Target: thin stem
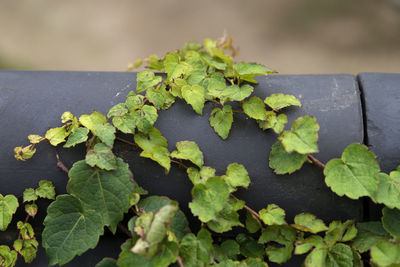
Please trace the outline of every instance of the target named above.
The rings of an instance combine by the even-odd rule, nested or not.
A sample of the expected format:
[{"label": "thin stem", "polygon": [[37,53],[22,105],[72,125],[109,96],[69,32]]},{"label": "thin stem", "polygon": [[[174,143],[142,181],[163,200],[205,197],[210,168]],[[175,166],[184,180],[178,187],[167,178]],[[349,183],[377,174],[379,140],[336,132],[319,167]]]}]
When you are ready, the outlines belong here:
[{"label": "thin stem", "polygon": [[57,167],[58,167],[63,171],[68,174],[69,172],[69,170],[60,159],[60,157],[57,151],[56,153],[57,163]]},{"label": "thin stem", "polygon": [[[244,205],[244,208],[248,211],[256,218],[259,220],[260,220],[260,217],[258,213],[251,208],[246,205]],[[237,200],[239,200],[237,197],[232,194],[230,195]]]},{"label": "thin stem", "polygon": [[86,153],[87,152],[90,150],[93,143],[96,137],[94,134],[93,136],[89,141],[87,148],[87,149]]},{"label": "thin stem", "polygon": [[117,140],[124,143],[135,147],[138,148],[138,145],[132,142],[119,137],[116,137],[116,141]]},{"label": "thin stem", "polygon": [[124,233],[130,237],[128,238],[132,238],[132,234],[131,233],[125,226],[120,223],[119,222],[117,226],[118,228],[118,229],[122,231]]},{"label": "thin stem", "polygon": [[308,154],[307,157],[313,164],[323,169],[325,169],[325,164],[324,164],[316,158],[310,154]]},{"label": "thin stem", "polygon": [[172,160],[170,161],[179,165],[179,166],[183,168],[188,169],[189,167],[182,163],[182,162],[170,159]]},{"label": "thin stem", "polygon": [[180,267],[184,267],[184,265],[180,256],[178,256],[177,259],[177,263],[178,263]]},{"label": "thin stem", "polygon": [[232,110],[232,112],[237,113],[244,113],[244,111],[242,110]]}]

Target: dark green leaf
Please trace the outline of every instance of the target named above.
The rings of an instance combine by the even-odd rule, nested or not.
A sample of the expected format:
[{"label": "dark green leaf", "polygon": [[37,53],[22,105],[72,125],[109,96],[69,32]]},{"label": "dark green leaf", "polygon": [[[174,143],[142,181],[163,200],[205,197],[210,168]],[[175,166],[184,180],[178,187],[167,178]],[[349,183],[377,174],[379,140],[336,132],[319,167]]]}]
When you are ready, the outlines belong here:
[{"label": "dark green leaf", "polygon": [[363,253],[369,250],[371,247],[384,240],[389,240],[390,236],[383,227],[381,222],[360,222],[362,223],[357,223],[357,227],[358,231],[357,235],[353,241],[352,246],[360,252]]},{"label": "dark green leaf", "polygon": [[240,252],[243,256],[247,257],[258,258],[263,258],[264,256],[264,246],[253,239],[253,238],[242,233],[241,233],[236,236],[236,240],[240,246]]},{"label": "dark green leaf", "polygon": [[382,218],[382,224],[384,229],[393,236],[397,238],[400,238],[400,210],[396,209],[390,209],[386,207],[382,210],[383,215]]},{"label": "dark green leaf", "polygon": [[97,263],[95,267],[118,267],[117,262],[115,259],[109,258],[104,258],[98,263]]},{"label": "dark green leaf", "polygon": [[114,170],[118,167],[117,166],[116,158],[112,151],[110,147],[102,143],[99,143],[95,145],[93,149],[89,150],[86,156],[85,160],[87,164],[93,167],[96,166],[102,169],[109,170]]},{"label": "dark green leaf", "polygon": [[294,246],[293,244],[296,239],[296,231],[292,227],[284,225],[275,225],[267,227],[263,232],[259,240],[259,243],[265,243],[274,242],[278,243],[283,246],[279,247],[273,244],[268,244],[266,248],[266,253],[270,261],[281,264],[285,262],[291,258],[292,253]]},{"label": "dark green leaf", "polygon": [[273,169],[275,173],[280,174],[288,174],[292,173],[301,168],[304,163],[307,159],[307,155],[296,153],[298,152],[292,152],[290,153],[286,152],[281,142],[277,141],[272,147],[269,157],[269,167]]}]

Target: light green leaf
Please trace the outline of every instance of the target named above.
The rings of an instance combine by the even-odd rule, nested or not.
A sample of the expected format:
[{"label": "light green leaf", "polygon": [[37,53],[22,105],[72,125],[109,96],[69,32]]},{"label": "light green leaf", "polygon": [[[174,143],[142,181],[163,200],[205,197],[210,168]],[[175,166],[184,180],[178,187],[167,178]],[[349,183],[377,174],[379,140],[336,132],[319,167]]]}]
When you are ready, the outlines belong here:
[{"label": "light green leaf", "polygon": [[389,240],[390,236],[383,227],[381,222],[377,222],[371,221],[373,222],[365,222],[357,223],[357,227],[358,231],[357,235],[353,241],[352,246],[359,252],[363,253],[369,250],[373,246],[384,240]]},{"label": "light green leaf", "polygon": [[384,173],[379,173],[378,176],[379,182],[377,192],[373,195],[372,199],[378,203],[381,203],[390,208],[395,208],[400,209],[400,171],[391,171],[390,176]]},{"label": "light green leaf", "polygon": [[326,259],[328,251],[326,248],[322,247],[318,247],[311,251],[312,252],[308,254],[305,260],[304,265],[306,267],[317,267],[326,266]]},{"label": "light green leaf", "polygon": [[117,262],[115,259],[111,258],[104,258],[98,263],[97,263],[95,267],[118,267]]},{"label": "light green leaf", "polygon": [[158,117],[157,111],[155,107],[149,105],[145,105],[140,109],[135,111],[132,114],[135,119],[135,123],[139,131],[143,133],[148,133],[152,128]]},{"label": "light green leaf", "polygon": [[115,139],[115,134],[116,130],[114,126],[113,126],[109,123],[105,123],[103,124],[99,124],[94,126],[93,134],[99,137],[100,140],[105,144],[111,147],[112,147]]},{"label": "light green leaf", "polygon": [[266,104],[271,108],[276,111],[277,111],[283,108],[291,106],[297,106],[301,107],[301,103],[295,96],[291,95],[287,95],[280,93],[276,93],[278,94],[272,94],[265,99],[264,102]]},{"label": "light green leaf", "polygon": [[328,230],[328,228],[324,223],[322,220],[316,218],[316,216],[312,214],[308,213],[302,213],[296,216],[295,215],[294,222],[296,223],[291,226],[299,230],[307,232],[314,233],[314,234],[319,232]]},{"label": "light green leaf", "polygon": [[304,116],[298,118],[292,125],[291,130],[282,132],[278,139],[281,141],[286,151],[290,153],[294,151],[303,154],[313,153],[318,152],[318,148],[317,144],[319,127],[315,117],[309,116]]},{"label": "light green leaf", "polygon": [[226,174],[223,178],[232,189],[233,191],[236,190],[236,187],[242,187],[247,188],[250,183],[250,179],[247,171],[243,165],[235,163],[232,163],[228,165],[227,169]]},{"label": "light green leaf", "polygon": [[36,216],[38,210],[38,206],[37,205],[33,203],[34,204],[26,204],[25,207],[25,211],[29,216],[34,217],[35,217],[35,214]]},{"label": "light green leaf", "polygon": [[241,262],[244,263],[245,263],[247,267],[268,267],[268,264],[261,259],[257,258],[249,258]]},{"label": "light green leaf", "polygon": [[243,111],[250,117],[254,119],[261,120],[265,120],[266,118],[266,113],[265,106],[263,102],[260,98],[254,96],[244,102],[243,103],[242,108],[243,106]]},{"label": "light green leaf", "polygon": [[74,116],[73,115],[71,112],[67,111],[62,114],[61,119],[62,123],[65,123],[69,121],[72,121]]},{"label": "light green leaf", "polygon": [[390,266],[393,264],[400,264],[400,244],[393,243],[389,241],[382,241],[375,245],[376,246],[371,247],[370,253],[371,257],[371,261],[379,266]]},{"label": "light green leaf", "polygon": [[73,147],[77,144],[85,142],[88,138],[89,129],[88,129],[84,127],[80,127],[75,130],[73,130],[71,134],[69,136],[67,141],[64,146],[66,148]]},{"label": "light green leaf", "polygon": [[193,234],[189,232],[182,240],[180,246],[180,256],[185,267],[195,267],[205,265],[203,266],[208,266],[210,263],[210,257],[211,251],[209,251],[207,246],[203,246],[202,242]]},{"label": "light green leaf", "polygon": [[49,259],[50,267],[57,264],[62,265],[72,260],[76,255],[80,255],[89,249],[96,247],[99,240],[99,236],[103,234],[103,225],[101,216],[98,210],[93,210],[84,208],[81,202],[73,196],[69,195],[60,195],[50,205],[47,210],[47,215],[44,221],[45,228],[42,234],[42,246],[46,249],[46,253]]},{"label": "light green leaf", "polygon": [[0,245],[0,263],[5,267],[11,267],[15,266],[17,259],[18,255],[16,251],[10,249],[8,246],[4,245]]},{"label": "light green leaf", "polygon": [[38,196],[36,194],[34,189],[32,188],[26,188],[23,193],[23,202],[29,202],[37,200]]},{"label": "light green leaf", "polygon": [[233,68],[236,72],[237,73],[239,78],[246,81],[254,83],[258,83],[257,82],[254,78],[256,76],[265,75],[270,74],[275,72],[272,71],[260,64],[254,63],[249,63],[241,62],[234,65]]},{"label": "light green leaf", "polygon": [[210,66],[212,68],[220,70],[225,70],[227,66],[227,64],[221,59],[216,57],[212,57],[206,54],[204,54],[203,53],[202,58],[206,64]]},{"label": "light green leaf", "polygon": [[170,170],[170,154],[167,148],[167,140],[162,136],[160,131],[154,127],[148,132],[147,135],[140,133],[135,134],[134,138],[136,143],[139,147],[143,149],[143,151],[140,155],[143,157],[149,158],[159,163],[163,167],[165,168],[167,172]]},{"label": "light green leaf", "polygon": [[180,159],[189,160],[200,168],[204,165],[203,153],[200,150],[198,146],[195,142],[191,141],[182,141],[177,143],[176,144],[177,150],[176,150],[171,153],[171,157]]},{"label": "light green leaf", "polygon": [[137,74],[137,82],[136,93],[139,93],[144,91],[158,84],[162,81],[162,77],[160,76],[155,76],[155,74],[153,72],[149,71],[144,71]]},{"label": "light green leaf", "polygon": [[202,111],[204,106],[205,100],[204,96],[205,92],[203,87],[199,85],[194,85],[190,86],[188,85],[186,85],[181,88],[182,96],[188,104],[190,104],[197,114],[202,115]]},{"label": "light green leaf", "polygon": [[118,158],[117,161],[117,169],[113,171],[106,171],[95,168],[91,168],[84,160],[76,162],[70,170],[68,186],[70,193],[80,199],[85,208],[88,209],[96,210],[103,218],[104,225],[108,226],[113,233],[115,233],[117,225],[122,219],[124,213],[130,208],[130,196],[133,192],[134,186],[131,180],[132,176],[128,165]]},{"label": "light green leaf", "polygon": [[267,111],[266,114],[266,120],[262,121],[258,119],[258,124],[260,128],[264,130],[271,129],[276,133],[279,134],[283,131],[284,127],[287,122],[287,116],[284,114],[280,114],[278,117],[275,112],[271,111]]},{"label": "light green leaf", "polygon": [[18,160],[24,161],[31,158],[35,154],[36,150],[35,148],[32,148],[32,145],[29,145],[25,147],[20,146],[14,148],[14,157]]},{"label": "light green leaf", "polygon": [[43,140],[45,139],[39,135],[35,135],[31,134],[32,135],[28,135],[28,138],[31,144],[36,144],[42,141]]},{"label": "light green leaf", "polygon": [[[37,240],[34,238],[31,239],[23,240],[20,239],[15,241],[16,243],[21,242],[21,248],[18,250],[17,250],[24,258],[25,263],[30,263],[36,258],[36,254],[38,249],[39,244]],[[15,247],[15,243],[14,242],[14,247]]]},{"label": "light green leaf", "polygon": [[0,231],[5,231],[7,228],[12,219],[13,214],[15,213],[19,205],[18,200],[14,195],[8,195],[4,196],[0,193]]},{"label": "light green leaf", "polygon": [[247,84],[246,84],[240,87],[236,85],[233,85],[225,88],[225,90],[223,91],[221,96],[224,98],[227,98],[225,102],[228,101],[241,101],[245,99],[250,96],[254,89],[255,88]]},{"label": "light green leaf", "polygon": [[168,81],[172,81],[180,77],[188,72],[190,68],[190,65],[184,62],[180,62],[179,55],[173,52],[168,54],[165,57],[164,64],[165,72],[167,73],[168,77]]},{"label": "light green leaf", "polygon": [[298,152],[292,152],[290,153],[286,152],[281,142],[277,141],[272,147],[269,157],[269,167],[273,169],[276,174],[290,174],[301,168],[304,163],[307,159],[307,155],[296,153]]},{"label": "light green leaf", "polygon": [[56,146],[61,143],[64,142],[67,135],[67,132],[65,127],[56,127],[58,128],[53,128],[48,130],[45,135],[45,138],[48,139],[51,145]]},{"label": "light green leaf", "polygon": [[222,79],[218,76],[214,77],[207,80],[207,87],[205,87],[207,90],[207,95],[217,98],[224,99],[223,95],[226,90],[228,89],[225,79]]},{"label": "light green leaf", "polygon": [[113,117],[117,117],[122,116],[128,113],[128,109],[126,107],[125,103],[119,103],[111,108],[108,113],[107,116],[109,118]]},{"label": "light green leaf", "polygon": [[259,211],[260,218],[265,224],[270,225],[283,225],[287,224],[285,220],[285,211],[282,209],[277,205],[273,204],[269,204],[266,209],[263,209]]},{"label": "light green leaf", "polygon": [[366,146],[355,143],[348,146],[342,154],[341,159],[333,159],[328,162],[324,170],[325,182],[337,195],[341,196],[345,195],[352,199],[357,199],[362,196],[373,196],[378,188],[378,175],[380,168],[375,158],[376,157],[374,153],[367,150]]},{"label": "light green leaf", "polygon": [[79,121],[81,124],[93,132],[94,131],[96,126],[99,125],[103,124],[107,122],[106,117],[97,111],[95,111],[90,114],[84,114],[80,116]]},{"label": "light green leaf", "polygon": [[296,239],[296,231],[289,226],[283,225],[274,225],[270,226],[264,230],[259,240],[259,243],[263,243],[275,242],[280,244],[282,246],[277,246],[273,244],[268,244],[265,250],[268,257],[270,261],[281,264],[285,262],[291,258],[292,253],[294,246],[293,244]]},{"label": "light green leaf", "polygon": [[194,185],[201,183],[203,183],[203,184],[210,178],[215,176],[215,174],[216,170],[210,167],[206,166],[202,166],[200,170],[200,172],[197,168],[193,167],[189,167],[187,170],[188,175],[190,179]]},{"label": "light green leaf", "polygon": [[124,133],[131,134],[135,133],[136,124],[135,119],[135,117],[131,114],[126,114],[122,116],[117,116],[113,118],[112,122],[115,127],[119,130]]},{"label": "light green leaf", "polygon": [[109,170],[114,170],[118,167],[117,166],[116,158],[110,147],[102,143],[99,143],[95,145],[93,149],[92,149],[87,152],[85,160],[87,164],[93,167],[96,166],[102,169]]},{"label": "light green leaf", "polygon": [[39,183],[39,187],[35,189],[35,194],[40,197],[43,198],[51,199],[55,199],[55,188],[52,182],[45,180],[41,180]]},{"label": "light green leaf", "polygon": [[353,253],[350,247],[349,246],[342,243],[338,243],[329,248],[329,249],[326,260],[326,266],[345,267],[352,266],[353,264]]},{"label": "light green leaf", "polygon": [[194,186],[192,190],[192,194],[194,198],[192,202],[189,203],[189,207],[194,215],[199,217],[202,222],[207,222],[212,220],[217,217],[218,212],[222,210],[229,196],[229,190],[228,186],[222,178],[218,177],[209,178],[205,184],[198,184]]},{"label": "light green leaf", "polygon": [[163,63],[163,59],[158,58],[158,56],[156,55],[152,55],[147,58],[147,64],[148,64],[147,68],[150,69],[154,70],[163,71],[164,69]]},{"label": "light green leaf", "polygon": [[347,242],[355,238],[357,234],[357,229],[353,220],[347,220],[346,222],[342,223],[339,221],[333,221],[329,224],[329,228],[326,233],[325,236],[324,240],[328,247],[330,247],[334,244],[339,241],[343,242]]},{"label": "light green leaf", "polygon": [[140,109],[144,106],[145,102],[145,96],[141,95],[136,95],[132,90],[128,95],[126,99],[125,104],[129,111],[131,112],[135,110]]},{"label": "light green leaf", "polygon": [[217,233],[221,233],[232,230],[232,227],[237,226],[243,226],[239,219],[239,214],[237,213],[233,203],[226,203],[222,209],[222,210],[218,212],[216,218],[208,222],[207,225],[209,229]]},{"label": "light green leaf", "polygon": [[220,246],[216,245],[214,245],[215,250],[216,258],[219,262],[230,259],[235,260],[237,260],[237,255],[240,254],[240,247],[238,243],[234,240],[229,239],[222,242]]},{"label": "light green leaf", "polygon": [[304,239],[301,238],[295,241],[296,246],[294,254],[297,255],[305,254],[305,253],[309,252],[312,248],[316,247],[317,248],[324,246],[324,241],[321,236],[316,235],[312,235]]},{"label": "light green leaf", "polygon": [[218,108],[213,109],[209,118],[210,124],[214,129],[217,134],[223,139],[227,138],[229,134],[233,120],[233,116],[232,107],[229,105],[225,105],[222,109]]},{"label": "light green leaf", "polygon": [[386,207],[382,210],[383,215],[382,218],[382,224],[384,229],[393,236],[399,238],[400,238],[400,210],[396,209],[390,209]]}]

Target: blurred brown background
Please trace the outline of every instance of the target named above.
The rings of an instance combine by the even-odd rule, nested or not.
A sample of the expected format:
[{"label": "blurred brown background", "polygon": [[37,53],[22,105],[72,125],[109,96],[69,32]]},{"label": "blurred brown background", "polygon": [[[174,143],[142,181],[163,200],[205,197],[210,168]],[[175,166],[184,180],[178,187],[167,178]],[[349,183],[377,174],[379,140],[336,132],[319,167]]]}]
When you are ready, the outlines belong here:
[{"label": "blurred brown background", "polygon": [[182,46],[186,41],[201,41],[205,38],[219,38],[225,30],[235,37],[235,42],[241,49],[239,60],[254,61],[264,64],[283,73],[348,73],[371,72],[400,72],[400,0],[200,0],[89,0],[85,1],[79,0],[60,1],[54,0],[0,0],[0,68],[15,69],[58,70],[86,70],[123,71],[128,63],[138,58],[154,54],[162,55],[166,52]]}]

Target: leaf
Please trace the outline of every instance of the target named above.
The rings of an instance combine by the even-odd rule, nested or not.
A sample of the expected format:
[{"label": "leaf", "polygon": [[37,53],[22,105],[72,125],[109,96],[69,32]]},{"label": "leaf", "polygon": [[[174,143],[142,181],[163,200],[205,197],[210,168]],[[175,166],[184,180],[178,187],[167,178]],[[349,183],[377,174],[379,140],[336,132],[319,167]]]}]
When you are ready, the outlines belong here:
[{"label": "leaf", "polygon": [[276,174],[290,174],[301,168],[304,163],[307,159],[307,155],[296,153],[298,152],[292,152],[290,153],[286,152],[281,142],[277,141],[272,147],[269,157],[269,167],[273,169]]},{"label": "leaf", "polygon": [[61,117],[62,124],[63,123],[65,123],[69,121],[72,121],[74,117],[72,113],[68,111],[67,111],[63,113]]},{"label": "leaf", "polygon": [[274,225],[270,226],[263,231],[261,236],[258,242],[261,243],[265,243],[274,242],[279,244],[283,246],[277,246],[273,244],[268,244],[265,250],[269,260],[273,262],[281,264],[285,262],[291,258],[292,253],[294,246],[293,244],[296,239],[296,231],[292,228],[288,226],[284,225]]},{"label": "leaf", "polygon": [[149,71],[142,71],[137,74],[137,82],[136,93],[139,93],[144,91],[158,84],[162,81],[162,77],[160,76],[155,76],[155,74],[153,72]]},{"label": "leaf", "polygon": [[226,98],[225,102],[228,101],[242,101],[248,97],[250,96],[254,89],[255,88],[247,84],[246,84],[240,87],[236,85],[234,85],[227,87],[223,91],[221,95],[221,97]]},{"label": "leaf", "polygon": [[55,189],[53,184],[52,183],[52,182],[45,180],[41,180],[39,183],[39,187],[35,190],[35,194],[40,197],[42,198],[53,199],[54,201],[55,197]]},{"label": "leaf", "polygon": [[192,192],[193,197],[193,201],[188,204],[193,214],[194,215],[199,217],[202,222],[207,222],[212,220],[216,218],[218,212],[222,210],[229,196],[229,189],[227,183],[219,177],[213,177],[209,178],[205,184],[198,184],[193,187]]},{"label": "leaf", "polygon": [[0,193],[0,231],[5,231],[7,228],[12,219],[13,214],[15,213],[19,205],[18,200],[14,195],[8,195],[4,196]]},{"label": "leaf", "polygon": [[117,262],[116,260],[112,258],[106,258],[108,257],[104,258],[98,263],[97,263],[95,267],[118,267]]},{"label": "leaf", "polygon": [[37,149],[34,149],[32,145],[28,145],[30,146],[22,147],[23,146],[15,147],[14,150],[14,157],[18,160],[24,161],[31,158],[35,154],[36,150]]},{"label": "leaf", "polygon": [[256,241],[250,236],[248,236],[242,233],[241,233],[236,236],[236,240],[240,246],[240,252],[243,256],[248,257],[259,258],[263,258],[264,256],[264,246]]},{"label": "leaf", "polygon": [[260,64],[254,63],[249,63],[241,62],[234,65],[233,68],[237,73],[239,78],[246,81],[254,83],[258,83],[257,82],[254,78],[255,76],[266,75],[274,72],[272,71]]},{"label": "leaf", "polygon": [[353,220],[349,220],[343,223],[339,221],[333,221],[329,224],[329,228],[326,233],[325,236],[324,240],[327,246],[330,247],[335,244],[335,243],[340,241],[343,242],[347,242],[355,238],[357,234],[357,228],[356,228]]},{"label": "leaf", "polygon": [[23,202],[29,202],[37,200],[38,196],[36,194],[34,189],[32,188],[26,188],[23,193]]},{"label": "leaf", "polygon": [[353,266],[353,253],[350,247],[349,246],[342,243],[338,243],[329,248],[329,249],[326,260],[326,266],[333,266],[344,267]]},{"label": "leaf", "polygon": [[304,265],[306,267],[317,267],[326,266],[326,259],[328,251],[326,248],[322,247],[318,247],[311,251],[312,252],[308,254],[305,260]]},{"label": "leaf", "polygon": [[198,85],[194,85],[190,86],[191,85],[186,85],[181,88],[182,96],[188,104],[190,104],[194,110],[197,114],[202,115],[202,111],[204,106],[205,100],[204,96],[205,94],[204,89],[202,86]]},{"label": "leaf", "polygon": [[128,165],[118,158],[117,161],[117,169],[112,171],[107,171],[95,168],[91,168],[84,160],[76,162],[70,170],[68,186],[70,193],[81,200],[83,206],[87,209],[96,210],[103,218],[104,225],[109,227],[112,232],[115,233],[117,225],[122,219],[125,212],[127,212],[130,206],[130,196],[133,192],[134,186],[131,180],[132,176]]},{"label": "leaf", "polygon": [[131,134],[133,134],[135,131],[136,126],[135,117],[131,114],[124,114],[126,115],[114,117],[112,121],[113,125],[119,130],[124,133]]},{"label": "leaf", "polygon": [[242,262],[246,264],[246,266],[251,267],[268,267],[267,263],[262,260],[263,259],[255,258],[249,258]]},{"label": "leaf", "polygon": [[249,233],[255,233],[259,230],[261,229],[261,224],[255,216],[253,215],[248,211],[246,211],[246,218],[245,223],[246,229],[247,229]]},{"label": "leaf", "polygon": [[67,135],[67,132],[65,127],[56,127],[58,128],[53,128],[48,130],[45,135],[45,138],[48,139],[51,145],[56,146],[61,143],[64,142]]},{"label": "leaf", "polygon": [[118,167],[117,166],[116,158],[112,151],[110,147],[102,143],[99,143],[95,145],[93,149],[92,149],[87,152],[85,160],[87,164],[93,167],[97,166],[98,167],[102,169],[109,170],[114,170]]},{"label": "leaf", "polygon": [[189,65],[188,64],[184,62],[180,62],[180,59],[178,54],[173,52],[168,54],[165,57],[164,64],[165,72],[167,73],[168,77],[168,81],[172,81],[180,77],[186,73],[189,69]]},{"label": "leaf", "polygon": [[393,236],[399,238],[400,236],[400,210],[396,209],[390,209],[386,207],[384,207],[382,211],[383,215],[381,221],[382,219],[382,224],[384,229]]},{"label": "leaf", "polygon": [[44,138],[39,135],[34,135],[30,134],[32,135],[28,135],[28,138],[31,144],[36,144],[42,141]]},{"label": "leaf", "polygon": [[128,113],[128,109],[126,107],[125,103],[119,103],[111,108],[107,114],[108,119],[109,118],[122,116]]},{"label": "leaf", "polygon": [[296,228],[296,229],[307,232],[314,233],[314,234],[319,232],[328,230],[328,229],[322,220],[316,218],[316,216],[312,214],[308,213],[302,213],[297,215],[296,215],[294,219],[295,224],[292,224],[292,227]]},{"label": "leaf", "polygon": [[99,112],[98,111],[94,111],[90,114],[84,114],[80,116],[79,121],[81,124],[93,132],[94,132],[95,128],[97,125],[101,125],[107,122],[106,117]]},{"label": "leaf", "polygon": [[205,62],[208,65],[212,68],[220,70],[225,70],[227,66],[220,58],[215,57],[211,57],[208,55],[203,53],[202,58]]},{"label": "leaf", "polygon": [[88,138],[89,129],[88,129],[84,127],[80,127],[75,130],[73,130],[71,134],[69,136],[67,141],[64,145],[65,148],[73,147],[78,144],[81,143],[86,142]]},{"label": "leaf", "polygon": [[136,95],[136,93],[132,91],[128,93],[125,103],[126,106],[130,112],[134,111],[143,107],[145,103],[145,96],[141,95]]},{"label": "leaf", "polygon": [[216,258],[219,262],[230,259],[235,260],[237,260],[237,255],[240,254],[240,247],[238,243],[234,240],[229,239],[222,242],[220,246],[216,245],[214,247],[216,251]]},{"label": "leaf", "polygon": [[37,213],[38,208],[36,204],[32,203],[34,204],[26,204],[25,207],[25,211],[29,216],[34,217]]},{"label": "leaf", "polygon": [[383,227],[381,222],[376,222],[372,221],[370,222],[365,222],[357,223],[357,228],[358,230],[357,235],[353,241],[352,246],[354,248],[361,253],[368,251],[372,247],[379,243],[380,241],[389,240],[390,236]]},{"label": "leaf", "polygon": [[296,246],[294,254],[297,255],[305,254],[305,253],[309,252],[312,248],[316,247],[317,249],[324,246],[324,241],[321,236],[316,235],[312,235],[304,239],[300,238],[295,242]]},{"label": "leaf", "polygon": [[243,165],[236,163],[230,163],[227,168],[226,175],[222,176],[227,183],[232,189],[233,191],[237,189],[236,188],[240,186],[241,187],[247,188],[250,183],[250,179],[247,171]]},{"label": "leaf", "polygon": [[116,130],[114,126],[113,126],[109,123],[105,123],[103,124],[99,124],[95,126],[94,127],[93,134],[97,136],[103,143],[110,147],[112,147],[115,139],[115,134]]},{"label": "leaf", "polygon": [[[216,218],[208,222],[207,225],[209,229],[217,233],[221,233],[226,232],[232,230],[232,227],[237,226],[243,226],[239,219],[239,214],[236,212],[237,210],[232,200],[231,204],[230,202],[226,203],[222,209],[222,210],[217,213]],[[239,209],[242,208],[241,206]]]},{"label": "leaf", "polygon": [[284,127],[287,122],[287,116],[284,114],[280,114],[278,117],[275,112],[271,111],[267,111],[266,114],[266,120],[262,121],[258,119],[258,124],[261,129],[263,130],[272,129],[275,133],[279,134],[283,131]]},{"label": "leaf", "polygon": [[203,243],[193,234],[189,232],[182,240],[180,246],[180,256],[185,267],[191,267],[204,266],[202,265],[208,266],[210,262],[210,252],[208,247],[203,245]]},{"label": "leaf", "polygon": [[342,154],[341,159],[333,159],[328,162],[324,170],[325,182],[337,195],[341,196],[345,195],[352,199],[357,199],[362,196],[373,196],[377,190],[378,180],[377,174],[379,173],[380,168],[375,158],[376,157],[374,153],[367,150],[366,146],[355,143],[348,146]]},{"label": "leaf", "polygon": [[266,104],[271,108],[276,111],[277,111],[283,108],[291,106],[297,106],[301,107],[301,103],[295,96],[291,95],[287,95],[280,93],[276,93],[278,94],[272,94],[265,99],[264,102]]},{"label": "leaf", "polygon": [[274,204],[269,204],[266,209],[263,209],[259,211],[260,218],[265,224],[270,225],[283,225],[287,224],[285,220],[285,211],[278,206]]},{"label": "leaf", "polygon": [[42,246],[46,249],[46,253],[49,260],[49,265],[52,266],[57,264],[62,265],[72,260],[76,255],[80,255],[89,249],[96,247],[99,240],[99,236],[103,234],[103,225],[101,216],[96,210],[86,209],[78,199],[70,195],[59,195],[54,202],[50,204],[47,210],[47,215],[44,221],[45,228],[42,234]]},{"label": "leaf", "polygon": [[222,109],[218,108],[213,109],[209,118],[210,124],[214,129],[217,134],[223,139],[227,138],[229,134],[233,120],[233,116],[232,107],[229,105],[225,105]]},{"label": "leaf", "polygon": [[36,256],[38,249],[39,244],[37,240],[34,238],[27,240],[23,240],[19,239],[14,242],[14,248],[16,247],[16,243],[21,243],[20,245],[20,249],[16,249],[24,258],[25,263],[31,263],[36,257]]},{"label": "leaf", "polygon": [[192,141],[183,141],[176,143],[177,150],[176,150],[171,153],[171,157],[190,161],[196,165],[200,168],[202,167],[204,163],[203,154],[196,143]]},{"label": "leaf", "polygon": [[157,162],[169,172],[170,168],[170,154],[167,148],[167,140],[162,136],[160,131],[154,127],[148,132],[147,135],[140,133],[135,134],[134,139],[136,144],[143,150],[140,156],[144,157],[149,158]]},{"label": "leaf", "polygon": [[263,102],[260,98],[254,96],[249,99],[243,102],[242,108],[245,113],[246,114],[250,117],[254,119],[261,120],[265,120],[266,118],[266,113],[265,106]]},{"label": "leaf", "polygon": [[391,171],[390,176],[384,173],[379,173],[378,176],[379,181],[378,188],[376,192],[372,198],[375,202],[384,204],[386,206],[392,209],[395,208],[400,209],[400,171]]},{"label": "leaf", "polygon": [[10,267],[15,266],[17,259],[18,255],[16,251],[10,249],[8,246],[4,245],[0,245],[0,264],[5,267]]},{"label": "leaf", "polygon": [[393,264],[400,264],[400,244],[391,243],[390,241],[382,241],[375,245],[376,246],[371,247],[370,256],[371,254],[371,261],[379,266],[390,266]]},{"label": "leaf", "polygon": [[139,131],[143,133],[148,133],[152,128],[158,117],[157,111],[155,107],[147,105],[145,105],[140,109],[135,111],[132,114],[135,119],[135,123]]},{"label": "leaf", "polygon": [[281,141],[286,151],[290,153],[294,151],[303,154],[313,153],[318,152],[318,148],[317,144],[318,136],[319,125],[318,125],[315,117],[309,116],[304,116],[298,118],[292,125],[291,130],[282,132],[278,139]]}]

